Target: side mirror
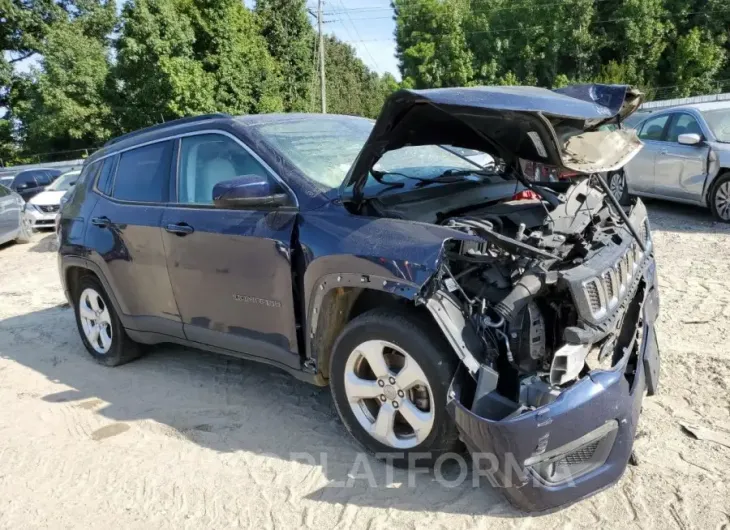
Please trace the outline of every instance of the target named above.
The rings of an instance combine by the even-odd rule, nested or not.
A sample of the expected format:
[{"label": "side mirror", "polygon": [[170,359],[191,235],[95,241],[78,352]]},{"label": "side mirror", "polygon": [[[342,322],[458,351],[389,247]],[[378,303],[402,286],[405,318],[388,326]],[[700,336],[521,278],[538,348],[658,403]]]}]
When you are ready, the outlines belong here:
[{"label": "side mirror", "polygon": [[680,134],[678,137],[678,143],[685,145],[697,145],[702,141],[702,137],[698,134],[694,133],[689,133],[685,134]]},{"label": "side mirror", "polygon": [[244,209],[249,208],[274,208],[290,204],[288,194],[280,192],[277,185],[274,190],[268,178],[258,175],[249,174],[217,183],[213,189],[213,202],[216,207]]}]

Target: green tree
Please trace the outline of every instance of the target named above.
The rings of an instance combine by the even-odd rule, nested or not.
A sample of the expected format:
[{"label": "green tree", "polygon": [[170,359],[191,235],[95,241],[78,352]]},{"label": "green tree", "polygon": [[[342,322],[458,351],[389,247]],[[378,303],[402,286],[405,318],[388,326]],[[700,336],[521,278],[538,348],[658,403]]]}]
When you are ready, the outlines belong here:
[{"label": "green tree", "polygon": [[26,151],[41,152],[82,148],[99,144],[109,136],[111,111],[105,99],[105,88],[109,71],[109,45],[107,36],[115,24],[115,7],[113,1],[85,0],[75,4],[61,4],[67,14],[65,18],[58,17],[46,30],[38,49],[42,56],[38,66],[29,73],[15,78],[9,99],[12,115],[21,121],[18,133]]},{"label": "green tree", "polygon": [[214,100],[217,111],[239,114],[280,111],[284,109],[281,94],[281,80],[278,66],[269,53],[266,42],[259,32],[259,28],[254,15],[240,0],[186,0],[184,12],[189,13],[194,27],[195,39],[193,46],[196,58],[214,79]]},{"label": "green tree", "polygon": [[260,26],[260,31],[266,42],[270,54],[280,67],[282,83],[282,94],[284,110],[298,112],[309,110],[311,103],[311,93],[314,70],[313,52],[315,40],[315,33],[306,13],[306,0],[257,0],[255,10]]},{"label": "green tree", "polygon": [[124,5],[122,12],[122,22],[121,33],[116,43],[117,63],[114,72],[113,104],[119,120],[120,131],[127,131],[183,116],[215,111],[214,92],[215,78],[205,71],[202,63],[197,60],[194,47],[196,37],[192,21],[188,15],[181,12],[175,0],[132,0]]},{"label": "green tree", "polygon": [[417,88],[469,85],[473,78],[472,53],[467,46],[463,20],[468,11],[469,5],[468,0],[420,0],[416,2],[409,0],[393,0],[393,6],[396,16],[396,34],[397,55],[405,85]]}]

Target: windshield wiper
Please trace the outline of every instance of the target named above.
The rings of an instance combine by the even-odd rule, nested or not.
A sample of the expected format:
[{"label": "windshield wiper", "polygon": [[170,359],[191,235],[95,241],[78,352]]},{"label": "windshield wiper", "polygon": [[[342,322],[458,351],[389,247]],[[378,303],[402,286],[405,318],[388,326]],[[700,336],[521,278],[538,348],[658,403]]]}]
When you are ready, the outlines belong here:
[{"label": "windshield wiper", "polygon": [[447,183],[468,180],[476,182],[480,182],[484,179],[476,178],[470,179],[466,177],[493,176],[495,172],[480,169],[466,170],[449,169],[434,177],[419,177],[399,172],[383,171],[371,170],[371,174],[376,181],[382,184],[400,187],[404,186],[403,182],[394,182],[383,179],[389,175],[396,175],[401,176],[407,179],[419,181],[417,186],[424,186],[433,183]]},{"label": "windshield wiper", "polygon": [[477,169],[473,170],[461,170],[451,169],[445,171],[436,177],[428,178],[421,178],[417,186],[424,186],[433,183],[447,183],[463,181],[482,182],[485,180],[481,177],[496,175],[491,171]]}]

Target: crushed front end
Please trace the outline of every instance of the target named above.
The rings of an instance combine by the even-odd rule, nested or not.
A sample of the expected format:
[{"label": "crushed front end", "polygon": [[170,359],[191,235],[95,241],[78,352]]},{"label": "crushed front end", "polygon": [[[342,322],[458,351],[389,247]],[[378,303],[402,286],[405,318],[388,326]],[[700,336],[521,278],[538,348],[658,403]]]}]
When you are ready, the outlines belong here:
[{"label": "crushed front end", "polygon": [[526,511],[543,511],[574,502],[611,485],[621,476],[629,460],[644,393],[655,393],[659,370],[659,355],[654,327],[659,305],[654,257],[646,209],[640,200],[629,210],[627,224],[593,177],[565,190],[554,208],[541,201],[507,201],[463,217],[452,217],[443,223],[473,237],[446,241],[440,268],[423,300],[462,361],[450,389],[447,406],[475,460],[516,506]]}]

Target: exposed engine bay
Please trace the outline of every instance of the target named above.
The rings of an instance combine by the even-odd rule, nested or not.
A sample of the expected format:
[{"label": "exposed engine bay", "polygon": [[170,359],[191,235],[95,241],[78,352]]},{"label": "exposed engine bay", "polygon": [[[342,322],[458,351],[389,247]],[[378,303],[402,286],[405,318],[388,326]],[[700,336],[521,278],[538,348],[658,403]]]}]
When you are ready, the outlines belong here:
[{"label": "exposed engine bay", "polygon": [[479,412],[499,419],[536,408],[554,401],[560,393],[595,368],[610,369],[640,341],[636,327],[642,296],[636,296],[642,275],[642,264],[651,244],[644,205],[638,202],[631,211],[631,221],[645,245],[639,245],[614,205],[609,200],[593,176],[572,185],[562,193],[556,192],[548,200],[503,200],[452,216],[441,214],[441,224],[464,233],[465,237],[445,241],[440,267],[423,298],[475,382],[475,398],[489,394],[489,410]]}]

